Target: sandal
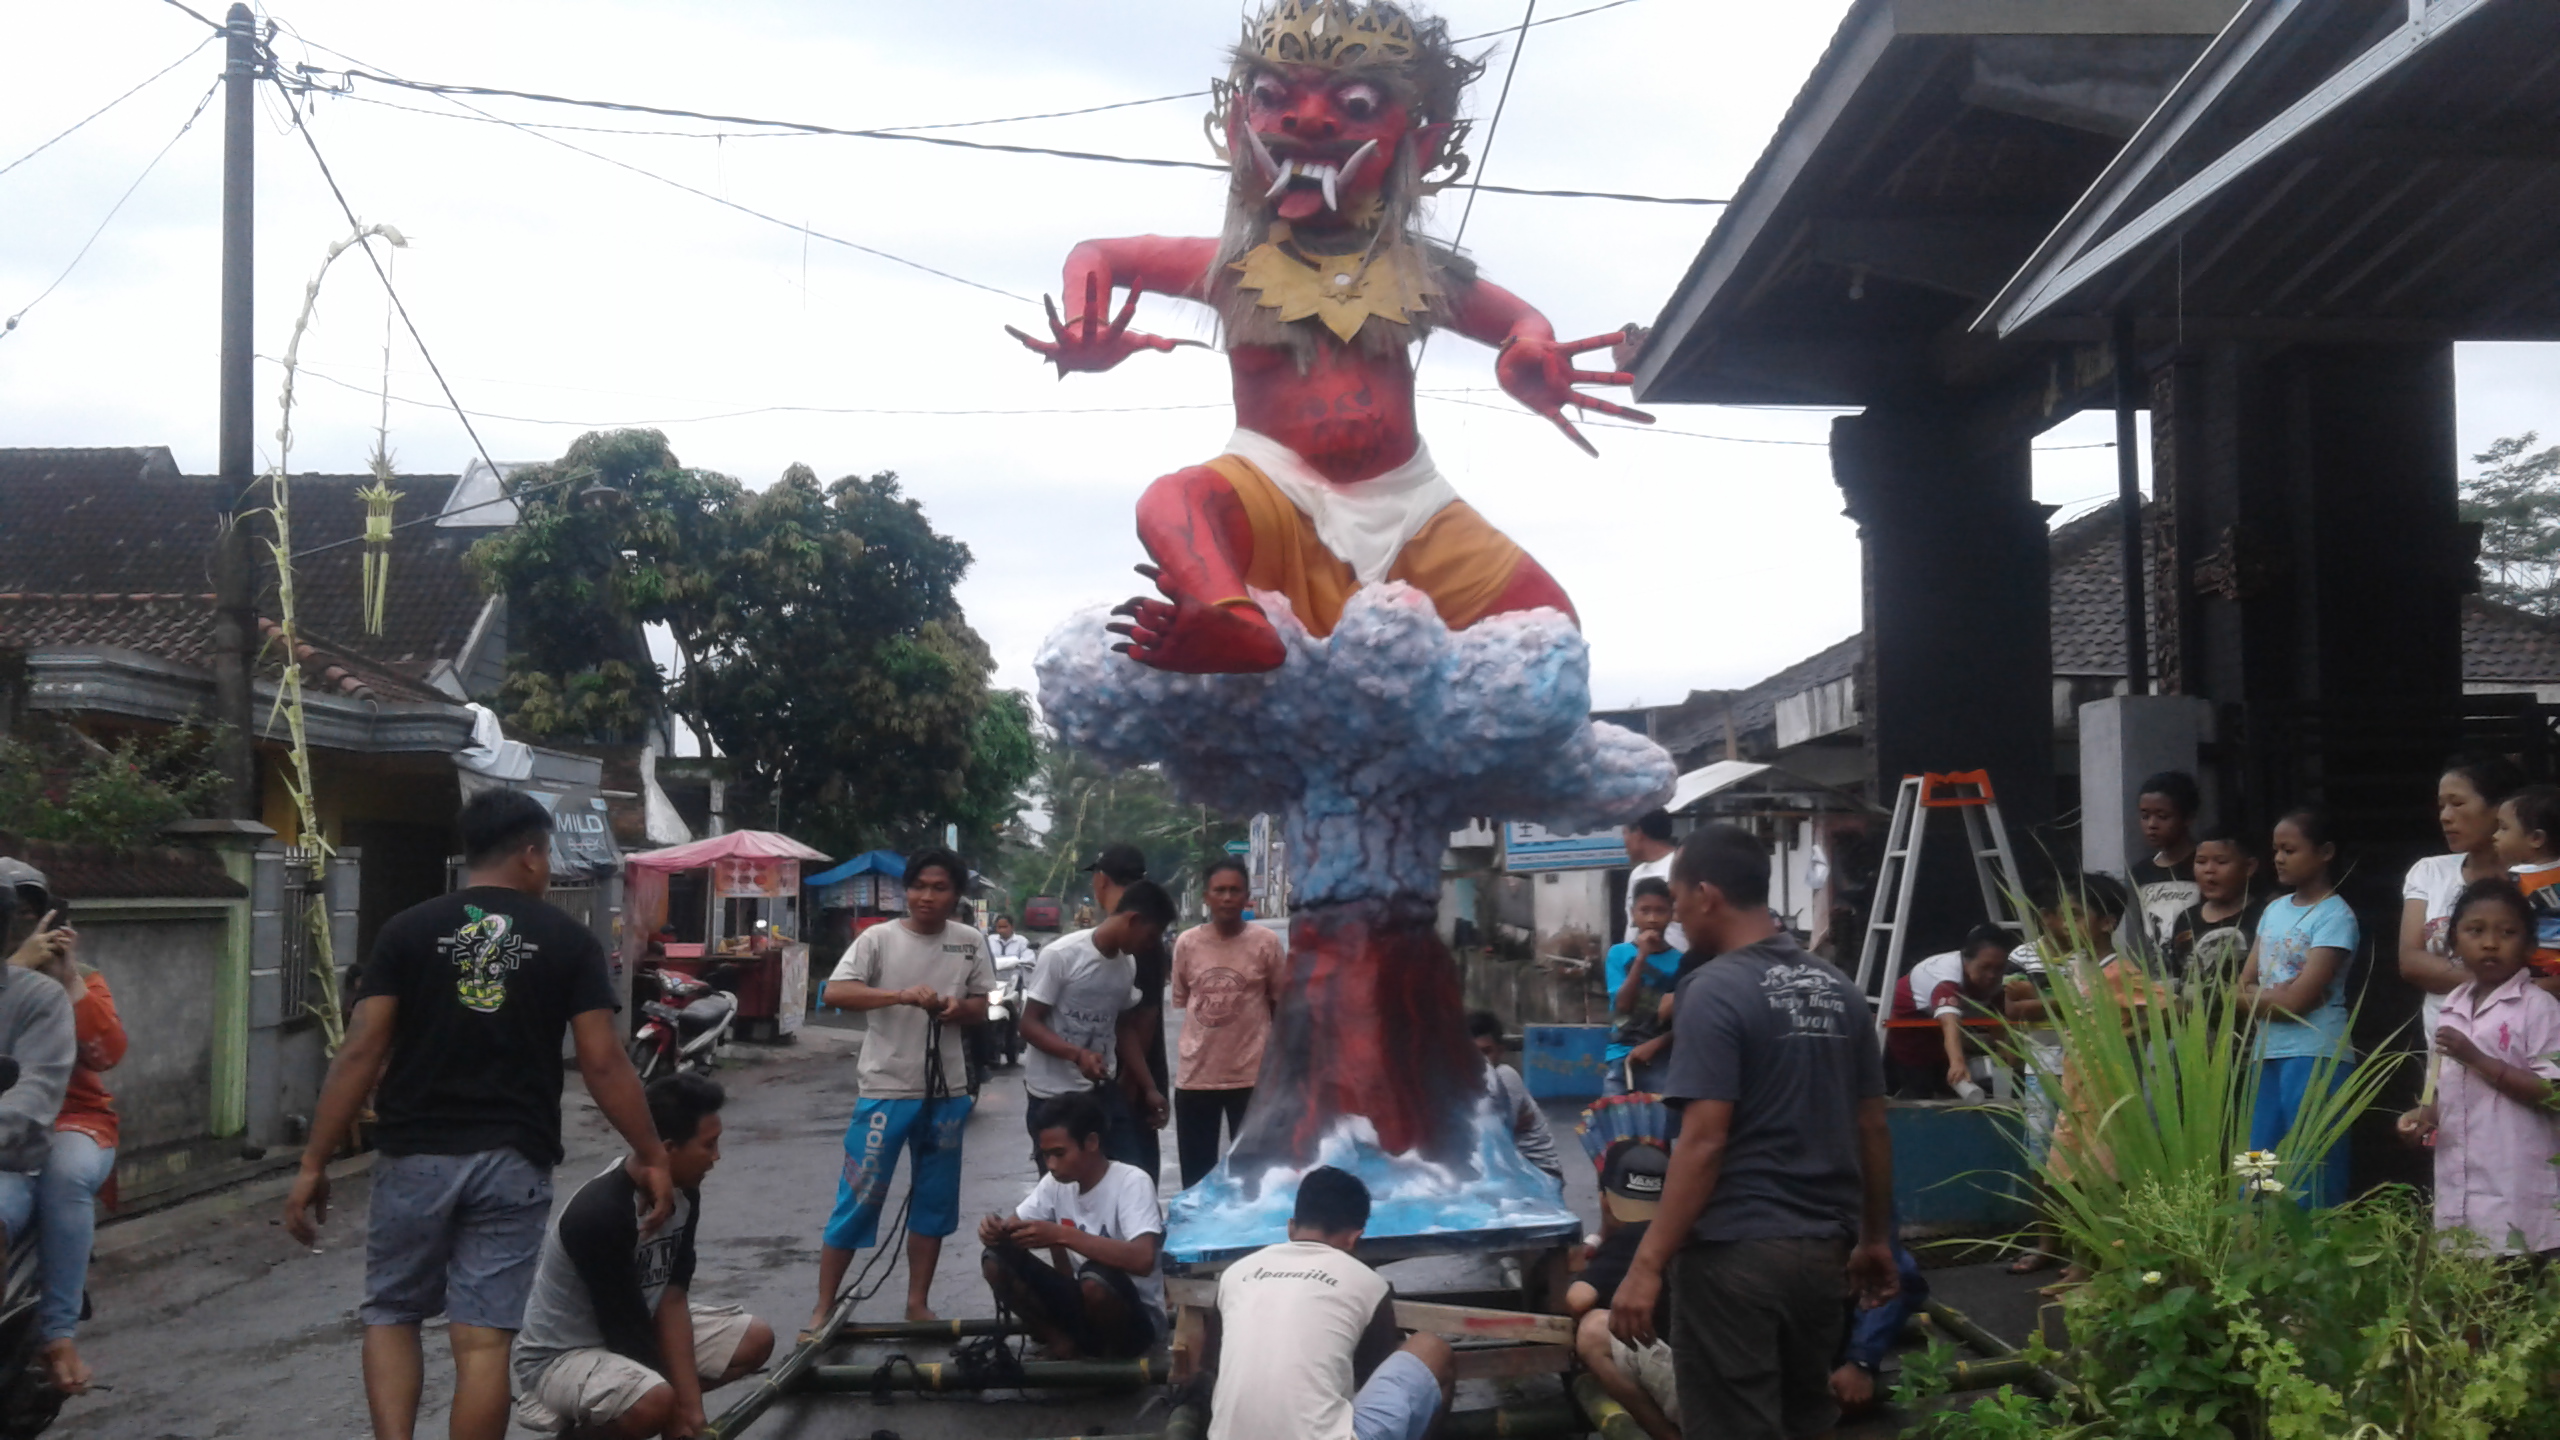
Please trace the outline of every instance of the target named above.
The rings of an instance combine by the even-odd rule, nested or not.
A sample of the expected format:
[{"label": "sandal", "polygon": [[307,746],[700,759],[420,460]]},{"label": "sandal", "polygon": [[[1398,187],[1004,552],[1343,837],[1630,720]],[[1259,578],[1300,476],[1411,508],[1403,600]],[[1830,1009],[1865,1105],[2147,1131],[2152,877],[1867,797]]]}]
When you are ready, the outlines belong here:
[{"label": "sandal", "polygon": [[2055,1257],[2041,1252],[2031,1251],[2023,1255],[2006,1267],[2006,1273],[2012,1275],[2028,1275],[2048,1269],[2058,1263]]}]

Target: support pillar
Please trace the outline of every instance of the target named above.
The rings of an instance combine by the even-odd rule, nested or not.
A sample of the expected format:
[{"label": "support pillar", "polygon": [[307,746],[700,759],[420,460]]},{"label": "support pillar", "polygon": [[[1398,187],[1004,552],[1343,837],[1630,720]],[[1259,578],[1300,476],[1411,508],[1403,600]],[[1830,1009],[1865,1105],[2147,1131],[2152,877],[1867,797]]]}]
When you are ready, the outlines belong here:
[{"label": "support pillar", "polygon": [[[2054,773],[2048,549],[2044,510],[2033,501],[2030,450],[2025,436],[1986,452],[1966,453],[1952,424],[1935,415],[1877,409],[1835,420],[1831,440],[1834,474],[1861,533],[1866,648],[1859,691],[1878,803],[1888,803],[1904,774],[1988,769],[2022,864],[2032,864],[2054,810]],[[1954,825],[1933,833],[1912,920],[1911,955],[1954,944],[1982,906]]]}]

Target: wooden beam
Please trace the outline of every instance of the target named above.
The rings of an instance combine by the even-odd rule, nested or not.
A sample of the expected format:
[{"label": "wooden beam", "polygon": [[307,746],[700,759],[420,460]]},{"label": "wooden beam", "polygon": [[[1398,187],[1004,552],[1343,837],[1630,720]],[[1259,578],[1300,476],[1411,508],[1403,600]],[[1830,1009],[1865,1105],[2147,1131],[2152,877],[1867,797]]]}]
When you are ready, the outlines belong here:
[{"label": "wooden beam", "polygon": [[1394,1304],[1395,1323],[1406,1331],[1426,1332],[1452,1338],[1509,1340],[1538,1345],[1572,1347],[1576,1325],[1569,1317],[1398,1300]]},{"label": "wooden beam", "polygon": [[1978,36],[2011,35],[2217,35],[2241,7],[2241,0],[2051,0],[1891,0],[1894,23],[1897,33]]},{"label": "wooden beam", "polygon": [[1503,1380],[1535,1375],[1564,1374],[1573,1370],[1577,1362],[1576,1351],[1566,1346],[1541,1344],[1537,1345],[1510,1345],[1456,1350],[1453,1359],[1453,1376],[1459,1382],[1474,1379]]}]

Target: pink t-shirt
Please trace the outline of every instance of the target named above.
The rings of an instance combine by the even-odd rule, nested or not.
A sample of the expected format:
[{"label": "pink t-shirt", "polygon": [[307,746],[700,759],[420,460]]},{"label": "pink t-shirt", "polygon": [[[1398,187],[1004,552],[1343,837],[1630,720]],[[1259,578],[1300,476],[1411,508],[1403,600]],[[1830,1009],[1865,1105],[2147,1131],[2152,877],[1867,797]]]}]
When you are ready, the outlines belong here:
[{"label": "pink t-shirt", "polygon": [[[2523,1253],[2539,1253],[2560,1247],[2560,1171],[2549,1162],[2560,1149],[2560,1116],[2504,1097],[2470,1069],[2444,1058],[2440,1063],[2438,1090],[2439,1127],[2435,1147],[2435,1218],[2438,1229],[2468,1228],[2493,1251],[2511,1252],[2510,1232],[2521,1232]],[[2560,1079],[2560,1001],[2534,985],[2527,969],[2487,995],[2476,996],[2476,983],[2465,983],[2446,995],[2440,1023],[2464,1032],[2483,1053],[2550,1079]]]},{"label": "pink t-shirt", "polygon": [[1286,973],[1286,955],[1276,933],[1249,921],[1233,939],[1219,935],[1214,924],[1202,924],[1179,935],[1173,948],[1169,1003],[1187,1013],[1179,1046],[1178,1086],[1183,1089],[1234,1089],[1254,1086]]}]

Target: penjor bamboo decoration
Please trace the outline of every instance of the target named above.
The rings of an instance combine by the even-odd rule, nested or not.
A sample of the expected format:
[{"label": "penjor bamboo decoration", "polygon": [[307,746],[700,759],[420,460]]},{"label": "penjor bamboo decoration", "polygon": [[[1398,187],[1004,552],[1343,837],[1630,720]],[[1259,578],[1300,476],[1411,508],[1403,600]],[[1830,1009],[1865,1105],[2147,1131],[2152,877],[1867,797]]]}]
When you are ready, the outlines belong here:
[{"label": "penjor bamboo decoration", "polygon": [[[299,348],[315,313],[321,285],[330,267],[345,251],[379,237],[395,247],[406,247],[405,237],[393,227],[380,224],[358,228],[351,236],[330,246],[320,268],[306,287],[305,299],[284,354],[276,462],[269,478],[274,534],[270,544],[277,572],[278,640],[283,650],[276,701],[268,727],[282,717],[288,730],[290,770],[284,783],[296,810],[301,841],[324,867],[331,850],[317,815],[304,704],[292,547],[289,460]],[[311,928],[310,960],[317,999],[308,1007],[322,1029],[326,1050],[334,1055],[344,1041],[344,1021],[326,905],[309,906],[303,919]],[[369,516],[367,530],[368,550],[375,527]],[[386,504],[382,524],[386,542],[389,522]]]},{"label": "penjor bamboo decoration", "polygon": [[387,455],[378,448],[371,464],[376,483],[356,493],[367,504],[362,563],[362,621],[365,634],[378,636],[384,633],[388,586],[389,550],[394,508],[403,495],[389,487],[392,471]]}]

